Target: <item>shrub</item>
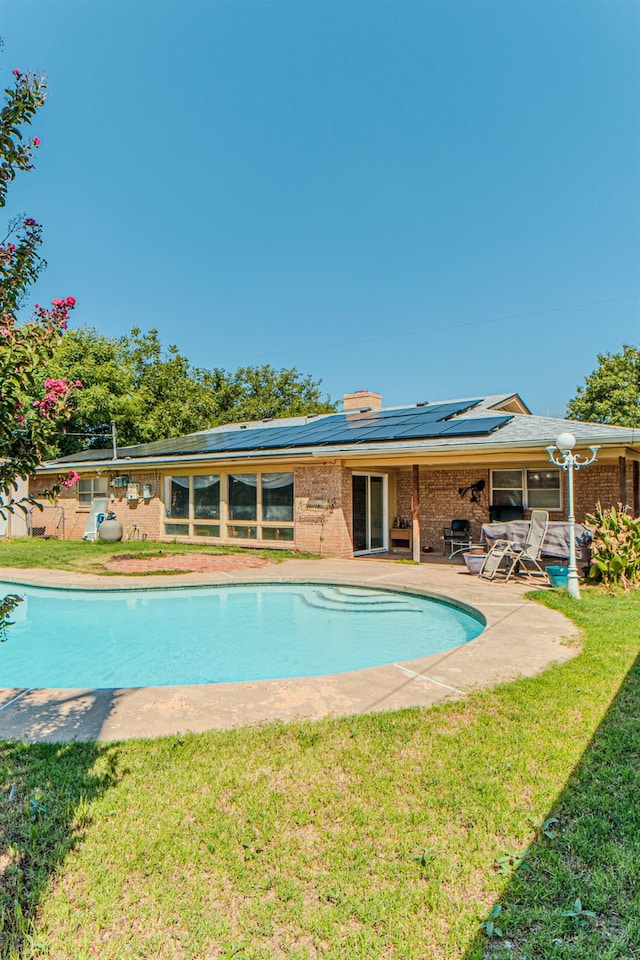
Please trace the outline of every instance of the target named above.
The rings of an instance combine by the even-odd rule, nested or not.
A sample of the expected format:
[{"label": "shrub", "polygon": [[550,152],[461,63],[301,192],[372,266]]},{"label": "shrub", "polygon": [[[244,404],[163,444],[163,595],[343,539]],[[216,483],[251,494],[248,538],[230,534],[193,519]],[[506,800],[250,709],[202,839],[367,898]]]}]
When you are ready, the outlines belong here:
[{"label": "shrub", "polygon": [[608,587],[621,584],[626,591],[634,586],[640,586],[640,518],[633,518],[622,505],[605,509],[598,503],[594,514],[587,515],[586,520],[595,527],[592,544],[592,561],[590,576],[601,581]]}]

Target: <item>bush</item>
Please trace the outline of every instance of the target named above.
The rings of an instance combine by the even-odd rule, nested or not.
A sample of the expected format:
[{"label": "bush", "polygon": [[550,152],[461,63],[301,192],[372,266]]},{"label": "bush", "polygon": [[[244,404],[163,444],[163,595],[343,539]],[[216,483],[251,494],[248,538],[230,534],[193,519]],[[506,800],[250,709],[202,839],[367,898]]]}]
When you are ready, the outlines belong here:
[{"label": "bush", "polygon": [[592,544],[592,558],[590,576],[601,581],[608,587],[621,584],[626,590],[640,585],[640,518],[633,518],[620,503],[617,508],[605,509],[598,503],[594,514],[587,515],[586,520],[595,527]]}]

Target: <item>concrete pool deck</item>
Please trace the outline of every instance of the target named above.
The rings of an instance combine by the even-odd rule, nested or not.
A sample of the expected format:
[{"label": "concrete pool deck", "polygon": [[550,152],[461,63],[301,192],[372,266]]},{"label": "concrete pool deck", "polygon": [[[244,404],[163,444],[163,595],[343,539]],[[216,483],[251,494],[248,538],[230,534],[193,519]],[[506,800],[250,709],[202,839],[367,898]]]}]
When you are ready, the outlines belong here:
[{"label": "concrete pool deck", "polygon": [[477,609],[488,623],[480,636],[463,646],[424,658],[340,674],[307,678],[189,686],[173,686],[107,690],[21,690],[0,688],[0,739],[12,738],[34,742],[105,741],[222,729],[274,720],[316,719],[416,706],[427,707],[445,699],[464,697],[468,692],[521,676],[533,676],[551,664],[564,662],[579,652],[577,628],[560,614],[523,598],[536,582],[486,582],[468,574],[464,566],[442,563],[411,565],[368,558],[352,560],[291,560],[249,569],[145,577],[84,575],[65,571],[0,569],[0,581],[22,584],[101,590],[235,583],[294,582],[337,582],[351,585],[405,589],[453,600]]}]

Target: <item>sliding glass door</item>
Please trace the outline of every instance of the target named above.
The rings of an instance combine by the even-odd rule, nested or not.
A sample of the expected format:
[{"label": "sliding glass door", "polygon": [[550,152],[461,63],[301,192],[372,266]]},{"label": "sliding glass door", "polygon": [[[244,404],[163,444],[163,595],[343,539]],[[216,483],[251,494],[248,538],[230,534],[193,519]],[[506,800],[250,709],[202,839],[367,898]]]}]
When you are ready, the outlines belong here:
[{"label": "sliding glass door", "polygon": [[362,474],[352,474],[352,525],[354,553],[363,553],[387,549],[387,498],[386,494],[387,480],[386,475]]}]

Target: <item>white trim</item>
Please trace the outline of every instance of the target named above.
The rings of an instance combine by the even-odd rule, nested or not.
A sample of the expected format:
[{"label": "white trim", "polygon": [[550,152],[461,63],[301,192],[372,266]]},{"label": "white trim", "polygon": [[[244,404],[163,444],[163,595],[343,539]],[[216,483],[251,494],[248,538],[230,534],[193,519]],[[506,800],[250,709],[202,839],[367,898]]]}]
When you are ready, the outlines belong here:
[{"label": "white trim", "polygon": [[[529,511],[533,509],[542,509],[556,513],[562,513],[564,509],[564,501],[562,471],[558,469],[559,480],[558,493],[558,506],[544,506],[538,505],[532,506],[529,502],[529,487],[527,481],[527,473],[538,472],[551,473],[547,466],[543,468],[533,467],[517,467],[501,466],[490,469],[490,506],[501,506],[494,503],[494,490],[503,491],[513,490],[522,494],[522,509]],[[494,487],[494,475],[498,472],[519,472],[521,476],[521,487]]]},{"label": "white trim", "polygon": [[[367,542],[371,544],[371,498],[370,494],[371,488],[371,478],[375,478],[382,479],[383,483],[382,494],[383,501],[382,506],[382,546],[373,548],[369,547],[364,550],[354,551],[353,556],[360,556],[373,554],[387,552],[389,548],[388,509],[388,474],[379,472],[373,472],[353,471],[351,476],[362,476],[367,478],[369,482],[367,486],[368,497],[367,498]],[[352,512],[352,535],[353,533],[353,510]]]}]

